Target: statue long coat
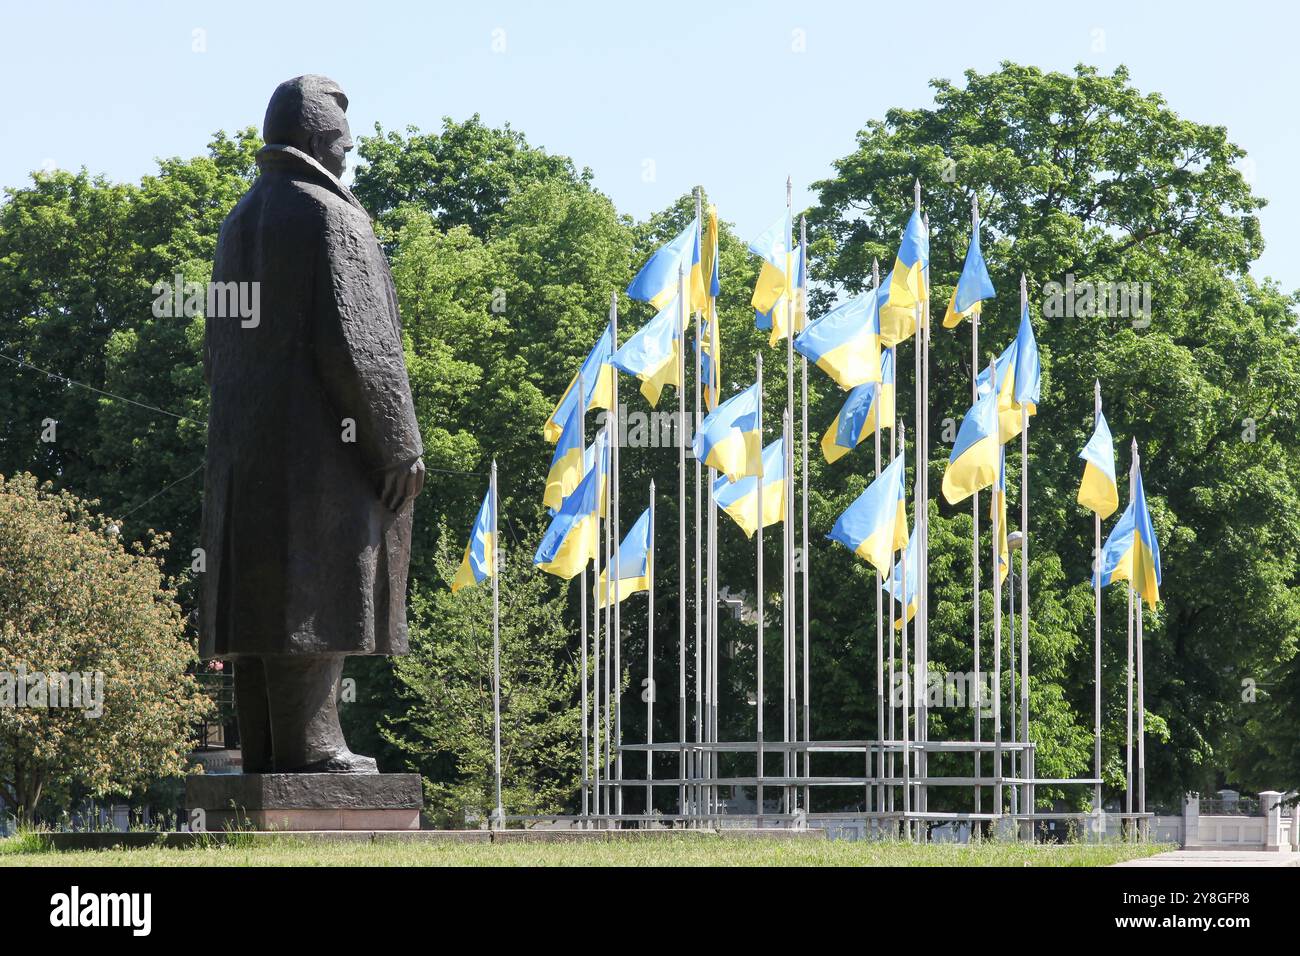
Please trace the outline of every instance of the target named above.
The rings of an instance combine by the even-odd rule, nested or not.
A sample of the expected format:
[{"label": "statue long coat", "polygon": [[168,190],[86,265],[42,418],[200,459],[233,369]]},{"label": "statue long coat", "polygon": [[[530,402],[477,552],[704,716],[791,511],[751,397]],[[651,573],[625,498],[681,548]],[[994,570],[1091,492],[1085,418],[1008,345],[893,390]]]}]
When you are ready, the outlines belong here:
[{"label": "statue long coat", "polygon": [[398,309],[391,274],[364,209],[340,182],[311,157],[289,146],[269,146],[258,152],[260,176],[223,223],[214,262],[213,282],[260,282],[257,320],[206,316],[204,360],[210,395],[202,536],[206,560],[200,612],[200,651],[203,657],[280,654],[403,654],[407,649],[405,598],[411,534],[411,504],[394,515],[377,495],[383,470],[410,463],[423,454],[403,357]]}]

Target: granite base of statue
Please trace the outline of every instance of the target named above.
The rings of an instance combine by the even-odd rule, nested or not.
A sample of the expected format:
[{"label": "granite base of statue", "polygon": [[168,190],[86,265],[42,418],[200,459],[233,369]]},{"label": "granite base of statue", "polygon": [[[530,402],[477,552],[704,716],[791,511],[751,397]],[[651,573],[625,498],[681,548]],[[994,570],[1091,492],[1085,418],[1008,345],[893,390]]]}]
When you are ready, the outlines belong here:
[{"label": "granite base of statue", "polygon": [[268,774],[192,775],[186,780],[186,803],[188,811],[202,809],[201,828],[211,832],[234,830],[315,831],[356,830],[419,830],[422,805],[422,781],[419,774]]},{"label": "granite base of statue", "polygon": [[[378,775],[375,760],[349,751],[337,715],[341,677],[347,656],[407,653],[406,594],[414,500],[424,486],[423,451],[403,354],[400,318],[391,273],[366,211],[340,179],[351,142],[343,91],[329,78],[308,74],[278,86],[266,110],[258,178],[225,219],[218,239],[205,318],[203,357],[209,396],[202,535],[205,560],[199,611],[200,657],[231,662],[244,774],[189,778],[186,808],[204,810],[209,830],[235,825],[281,829],[406,829],[419,826],[419,775]],[[223,315],[231,290],[255,307]]]}]

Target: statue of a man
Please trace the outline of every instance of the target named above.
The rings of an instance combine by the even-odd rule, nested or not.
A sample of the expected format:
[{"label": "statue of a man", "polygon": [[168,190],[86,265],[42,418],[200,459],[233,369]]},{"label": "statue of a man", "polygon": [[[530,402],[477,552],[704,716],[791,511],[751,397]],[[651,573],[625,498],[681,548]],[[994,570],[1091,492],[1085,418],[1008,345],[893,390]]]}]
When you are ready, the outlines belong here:
[{"label": "statue of a man", "polygon": [[405,605],[413,501],[424,484],[423,452],[403,357],[398,308],[390,271],[363,207],[340,181],[352,143],[345,112],[349,102],[336,82],[309,74],[286,81],[274,90],[265,117],[258,179],[223,222],[215,256],[213,283],[257,283],[260,312],[253,320],[207,315],[203,364],[210,394],[202,542],[206,555],[200,616],[201,656],[234,661],[236,703],[245,772],[376,772],[375,760],[350,753],[339,725],[337,705],[345,656],[407,653]]}]

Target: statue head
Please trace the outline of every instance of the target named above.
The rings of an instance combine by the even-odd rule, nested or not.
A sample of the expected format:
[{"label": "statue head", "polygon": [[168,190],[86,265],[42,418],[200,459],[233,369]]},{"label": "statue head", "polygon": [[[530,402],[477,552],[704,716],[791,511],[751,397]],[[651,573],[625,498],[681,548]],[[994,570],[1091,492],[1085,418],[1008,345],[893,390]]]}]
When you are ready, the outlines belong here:
[{"label": "statue head", "polygon": [[272,94],[264,119],[263,138],[268,145],[285,145],[294,147],[310,155],[335,176],[341,176],[346,164],[346,155],[353,147],[346,115],[348,99],[336,82],[324,76],[308,74],[282,82]]}]

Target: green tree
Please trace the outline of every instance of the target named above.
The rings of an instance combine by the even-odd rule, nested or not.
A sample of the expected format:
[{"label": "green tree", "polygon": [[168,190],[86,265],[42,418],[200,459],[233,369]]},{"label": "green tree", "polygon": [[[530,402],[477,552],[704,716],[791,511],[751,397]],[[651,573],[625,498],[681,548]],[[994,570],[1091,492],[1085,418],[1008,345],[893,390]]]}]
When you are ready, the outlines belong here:
[{"label": "green tree", "polygon": [[[1042,744],[1039,771],[1048,776],[1085,775],[1090,768],[1092,622],[1088,580],[1093,543],[1091,517],[1073,502],[1081,468],[1075,456],[1091,430],[1092,381],[1100,378],[1122,473],[1128,467],[1128,437],[1138,438],[1165,568],[1163,602],[1146,624],[1148,726],[1161,738],[1148,745],[1148,787],[1155,799],[1174,802],[1183,789],[1210,789],[1225,776],[1251,788],[1295,777],[1285,745],[1253,746],[1253,762],[1236,760],[1246,736],[1286,737],[1289,729],[1261,727],[1241,698],[1241,679],[1272,674],[1279,689],[1295,669],[1300,606],[1297,578],[1297,433],[1300,360],[1293,298],[1248,273],[1263,246],[1255,213],[1262,204],[1233,165],[1244,155],[1222,129],[1179,118],[1158,95],[1138,92],[1122,68],[1108,77],[1082,66],[1069,76],[1006,63],[993,74],[966,73],[966,86],[936,80],[934,109],[892,110],[860,131],[856,150],[835,163],[836,175],[818,185],[820,202],[811,214],[817,277],[856,290],[868,284],[874,256],[888,269],[910,207],[913,179],[921,179],[932,230],[933,314],[941,314],[956,282],[966,248],[971,198],[980,199],[986,255],[998,293],[983,313],[980,344],[990,352],[1006,347],[1018,321],[1017,279],[1026,274],[1044,370],[1042,402],[1030,430],[1033,734]],[[970,535],[969,509],[942,505],[934,513],[932,536],[955,544],[952,560],[933,569],[932,660],[952,670],[970,666],[969,563],[958,552]],[[1115,315],[1056,316],[1045,283],[1147,282],[1151,287],[1152,322]],[[930,421],[958,420],[969,402],[969,342],[965,325],[954,334],[934,328]],[[1123,725],[1123,596],[1116,587],[1104,602],[1106,724]],[[1119,737],[1107,740],[1109,781],[1117,783]],[[930,485],[937,488],[946,456],[936,447]],[[819,406],[815,418],[828,421],[834,410]]]},{"label": "green tree", "polygon": [[[184,772],[191,728],[209,711],[210,702],[187,671],[195,661],[172,584],[163,574],[159,557],[166,540],[160,537],[151,548],[126,548],[106,518],[92,514],[89,503],[67,493],[39,487],[31,475],[20,475],[7,480],[0,476],[0,745],[0,792],[21,818],[32,819],[47,788],[83,788],[95,796],[130,793],[155,780]],[[91,675],[82,685],[81,708],[69,697],[59,706],[19,706],[18,682],[41,675],[43,686],[55,675]]]},{"label": "green tree", "polygon": [[[386,719],[386,736],[426,778],[426,810],[441,826],[461,826],[477,818],[483,821],[495,806],[492,663],[492,590],[489,580],[453,594],[448,587],[461,561],[445,533],[433,559],[439,580],[414,588],[411,598],[411,655],[396,660],[395,669],[401,691],[403,711]],[[581,712],[573,697],[580,673],[564,611],[564,601],[531,565],[537,535],[517,545],[503,533],[503,569],[500,587],[501,724],[504,805],[509,813],[574,812],[581,754],[579,743]]]}]

